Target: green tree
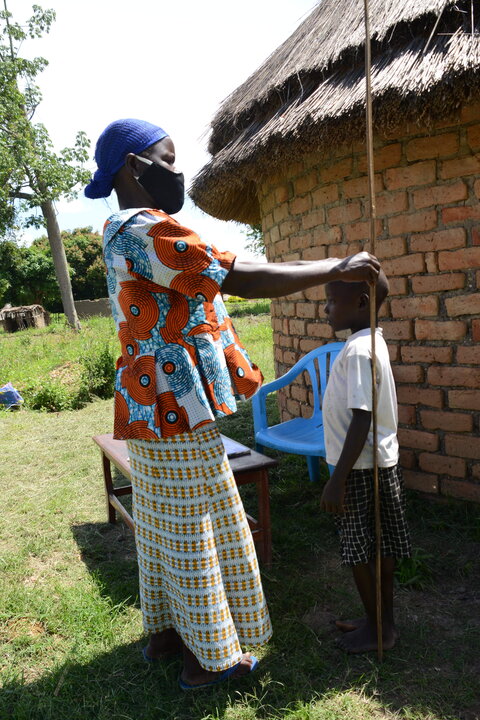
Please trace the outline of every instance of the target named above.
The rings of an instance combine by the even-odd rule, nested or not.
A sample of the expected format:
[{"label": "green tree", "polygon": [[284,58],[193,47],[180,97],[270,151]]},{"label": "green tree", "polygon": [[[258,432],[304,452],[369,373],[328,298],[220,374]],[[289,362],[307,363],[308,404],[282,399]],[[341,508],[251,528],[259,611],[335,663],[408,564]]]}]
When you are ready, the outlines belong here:
[{"label": "green tree", "polygon": [[[107,290],[105,268],[102,252],[102,235],[92,231],[92,227],[76,228],[72,231],[62,231],[61,235],[71,273],[71,282],[75,300],[94,299],[107,296]],[[49,247],[48,239],[45,235],[33,241],[32,246],[48,254]]]},{"label": "green tree", "polygon": [[35,247],[20,247],[11,241],[5,241],[0,244],[0,304],[9,303],[14,306],[38,303],[50,309],[59,304],[60,298],[53,261],[50,253]]},{"label": "green tree", "polygon": [[[29,225],[42,224],[46,227],[64,310],[70,324],[76,328],[80,328],[74,305],[68,266],[54,207],[54,201],[61,197],[75,197],[77,184],[88,182],[89,174],[82,165],[88,157],[89,142],[84,132],[77,133],[74,147],[67,148],[56,155],[46,127],[31,120],[41,99],[41,94],[34,80],[47,64],[46,59],[38,57],[31,60],[20,57],[19,51],[24,39],[39,37],[49,29],[56,16],[53,10],[44,10],[37,5],[33,5],[33,14],[24,27],[14,20],[4,0],[4,9],[0,14],[0,89],[2,98],[0,106],[0,236],[13,232],[22,223]],[[40,222],[35,210],[40,208],[42,216]]]},{"label": "green tree", "polygon": [[245,248],[256,255],[265,255],[266,251],[265,247],[264,238],[261,225],[257,224],[258,225],[249,225],[245,233],[247,240],[245,244]]}]

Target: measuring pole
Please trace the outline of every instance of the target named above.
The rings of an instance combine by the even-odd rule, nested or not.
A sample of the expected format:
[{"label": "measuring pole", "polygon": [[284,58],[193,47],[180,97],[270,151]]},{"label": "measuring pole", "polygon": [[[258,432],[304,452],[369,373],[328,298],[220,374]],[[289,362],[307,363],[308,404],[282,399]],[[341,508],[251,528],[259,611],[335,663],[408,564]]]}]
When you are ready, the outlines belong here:
[{"label": "measuring pole", "polygon": [[[377,398],[376,355],[375,341],[376,337],[376,284],[372,283],[370,287],[370,313],[371,347],[372,395],[373,462],[374,482],[375,526],[376,548],[375,566],[376,588],[376,610],[377,644],[378,660],[382,661],[383,655],[381,561],[381,523],[378,466]],[[365,65],[366,87],[366,132],[368,179],[370,207],[370,251],[372,255],[376,254],[376,213],[373,142],[372,98],[371,81],[371,52],[369,10],[368,0],[364,0],[365,32]]]}]

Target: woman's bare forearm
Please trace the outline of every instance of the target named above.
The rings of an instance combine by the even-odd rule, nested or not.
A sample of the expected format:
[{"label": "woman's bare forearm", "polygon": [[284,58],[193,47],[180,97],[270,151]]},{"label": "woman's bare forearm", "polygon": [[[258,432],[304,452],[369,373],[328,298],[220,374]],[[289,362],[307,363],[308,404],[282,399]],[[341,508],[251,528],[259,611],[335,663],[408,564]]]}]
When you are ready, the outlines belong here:
[{"label": "woman's bare forearm", "polygon": [[335,280],[356,281],[374,281],[378,273],[379,265],[378,261],[367,253],[360,253],[344,259],[331,258],[317,261],[296,261],[280,263],[258,263],[235,261],[234,266],[225,279],[222,288],[223,292],[247,298],[274,297],[280,297]]}]

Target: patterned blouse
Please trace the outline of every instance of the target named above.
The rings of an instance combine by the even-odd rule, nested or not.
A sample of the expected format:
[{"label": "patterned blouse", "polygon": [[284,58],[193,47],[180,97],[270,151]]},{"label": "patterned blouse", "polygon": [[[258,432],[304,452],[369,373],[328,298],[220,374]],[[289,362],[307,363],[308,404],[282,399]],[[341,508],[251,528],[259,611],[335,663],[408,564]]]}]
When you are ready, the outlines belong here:
[{"label": "patterned blouse", "polygon": [[216,417],[232,414],[237,408],[235,397],[247,398],[253,395],[263,380],[261,372],[250,360],[234,329],[219,291],[236,256],[207,245],[194,233],[163,212],[149,209],[129,209],[113,214],[104,226],[104,257],[107,269],[108,291],[122,351],[117,363],[114,410],[114,437],[118,439],[138,439],[155,440],[193,430],[209,423]]}]

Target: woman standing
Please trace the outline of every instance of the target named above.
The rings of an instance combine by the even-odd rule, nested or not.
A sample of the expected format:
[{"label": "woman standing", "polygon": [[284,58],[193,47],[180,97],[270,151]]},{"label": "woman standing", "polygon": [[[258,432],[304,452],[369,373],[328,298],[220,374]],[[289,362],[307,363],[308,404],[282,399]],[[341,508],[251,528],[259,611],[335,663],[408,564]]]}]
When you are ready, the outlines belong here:
[{"label": "woman standing", "polygon": [[229,319],[220,291],[245,297],[278,297],[333,280],[374,281],[380,264],[365,252],[347,259],[267,264],[236,261],[234,254],[216,250],[170,216],[180,210],[184,201],[184,175],[175,171],[175,148],[169,135],[158,126],[129,118],[111,123],[98,139],[95,155],[98,168],[85,193],[88,198],[108,197],[115,188],[121,209],[107,220],[104,230],[104,249],[109,297],[123,353],[117,362],[114,414],[114,438],[127,440],[132,473],[133,511],[140,580],[140,595],[144,626],[151,636],[143,655],[149,662],[181,650],[185,662],[179,684],[184,689],[200,688],[251,672],[258,664],[254,657],[241,652],[241,644],[261,645],[272,635],[250,530],[214,418],[236,411],[236,398],[251,397],[263,381],[259,369],[251,362]]}]

